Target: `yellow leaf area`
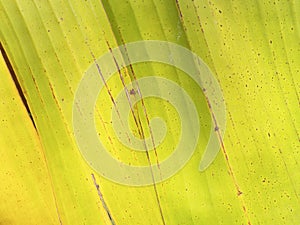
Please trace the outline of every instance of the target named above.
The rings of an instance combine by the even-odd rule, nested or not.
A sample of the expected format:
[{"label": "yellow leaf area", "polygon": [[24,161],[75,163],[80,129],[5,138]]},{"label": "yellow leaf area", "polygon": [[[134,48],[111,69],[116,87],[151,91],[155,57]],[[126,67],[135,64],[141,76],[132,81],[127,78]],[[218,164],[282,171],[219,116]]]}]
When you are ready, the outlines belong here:
[{"label": "yellow leaf area", "polygon": [[10,225],[11,224],[58,224],[58,219],[55,204],[53,192],[51,185],[51,180],[49,175],[40,141],[28,114],[22,102],[15,85],[5,64],[4,59],[1,54],[0,65],[1,82],[0,87],[1,102],[0,107],[1,120],[0,123],[1,166],[0,173],[1,184],[0,189],[1,196],[0,209],[0,224]]},{"label": "yellow leaf area", "polygon": [[[1,157],[0,180],[0,224],[36,224],[91,225],[96,224],[137,225],[160,224],[164,225],[237,224],[300,224],[299,192],[300,188],[299,158],[300,154],[299,134],[300,130],[299,94],[300,90],[300,28],[299,1],[207,1],[203,0],[187,1],[131,0],[127,1],[105,0],[74,1],[0,0],[0,15],[1,43],[7,59],[1,58],[0,107],[0,153]],[[95,120],[97,133],[111,156],[126,164],[144,166],[156,164],[168,158],[176,146],[181,130],[180,116],[172,104],[162,99],[146,98],[133,106],[132,114],[128,113],[128,125],[135,138],[152,137],[148,119],[159,117],[163,120],[167,131],[165,137],[155,151],[136,151],[121,143],[112,125],[111,112],[114,108],[114,102],[124,85],[141,78],[154,75],[172,80],[189,94],[199,112],[200,134],[195,152],[186,165],[173,176],[162,182],[146,186],[133,186],[119,184],[106,178],[90,167],[79,150],[73,130],[72,113],[75,93],[85,71],[101,56],[117,46],[140,40],[160,40],[172,42],[192,50],[209,66],[221,86],[226,106],[226,131],[219,153],[213,163],[203,172],[199,172],[199,164],[209,138],[209,132],[212,125],[210,112],[203,91],[184,72],[167,65],[155,62],[142,63],[122,68],[108,80],[106,86],[99,94],[95,110]],[[131,99],[137,98],[136,86],[129,89]],[[24,105],[25,100],[28,106],[34,125]],[[24,94],[25,99],[20,97],[18,90]],[[10,72],[7,67],[10,62],[12,67]],[[161,92],[168,92],[158,85]],[[17,77],[14,81],[12,69]],[[20,90],[15,87],[19,82]]]}]

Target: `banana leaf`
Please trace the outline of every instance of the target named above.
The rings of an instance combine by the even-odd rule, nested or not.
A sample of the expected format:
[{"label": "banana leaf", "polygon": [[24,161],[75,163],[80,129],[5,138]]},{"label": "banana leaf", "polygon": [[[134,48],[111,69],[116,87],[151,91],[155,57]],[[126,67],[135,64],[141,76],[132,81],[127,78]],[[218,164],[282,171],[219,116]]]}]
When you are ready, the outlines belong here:
[{"label": "banana leaf", "polygon": [[[0,76],[0,153],[1,157],[0,178],[0,225],[60,224],[67,225],[96,224],[133,225],[218,224],[300,224],[300,137],[300,63],[300,1],[234,0],[230,1],[182,0],[169,1],[149,0],[140,1],[94,0],[0,0],[0,39],[1,43]],[[184,139],[183,149],[178,157],[168,162],[179,142]],[[107,160],[97,155],[98,140],[106,151]],[[188,69],[201,67],[197,76],[189,76]],[[155,61],[151,56],[152,47],[144,51],[149,43],[155,43]],[[135,43],[142,43],[145,47],[134,48]],[[132,62],[132,57],[137,56],[140,61]],[[85,111],[88,103],[93,112]],[[80,128],[76,127],[77,121],[83,121]],[[110,77],[105,77],[106,71],[111,71]],[[85,80],[88,85],[79,90]],[[220,121],[219,111],[225,113]],[[90,78],[96,74],[97,80]],[[85,125],[93,122],[94,126]]]}]

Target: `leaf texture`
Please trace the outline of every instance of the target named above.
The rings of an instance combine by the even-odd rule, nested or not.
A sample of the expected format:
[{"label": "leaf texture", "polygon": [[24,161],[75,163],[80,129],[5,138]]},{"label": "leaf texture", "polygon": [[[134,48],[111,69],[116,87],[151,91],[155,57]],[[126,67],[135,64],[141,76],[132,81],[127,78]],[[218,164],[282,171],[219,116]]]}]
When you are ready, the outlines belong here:
[{"label": "leaf texture", "polygon": [[[300,186],[299,160],[300,138],[299,94],[300,84],[300,28],[299,1],[207,1],[203,0],[187,1],[167,1],[153,0],[141,1],[91,0],[87,1],[31,0],[0,0],[0,18],[2,53],[7,55],[7,59],[1,58],[0,141],[2,161],[0,172],[1,184],[0,224],[115,224],[119,225],[174,224],[253,224],[300,224],[299,190]],[[201,89],[180,70],[158,63],[141,63],[122,68],[108,81],[106,88],[100,92],[95,110],[95,119],[97,130],[110,154],[121,161],[138,165],[152,165],[165,159],[172,151],[176,143],[181,125],[175,109],[166,102],[158,99],[147,99],[135,105],[129,118],[130,127],[135,135],[151,137],[151,129],[147,119],[159,116],[165,120],[168,132],[160,147],[148,153],[134,151],[119,142],[111,125],[111,111],[118,92],[131,82],[153,74],[173,80],[189,93],[200,113],[199,117],[201,132],[195,153],[186,165],[177,173],[166,181],[143,187],[134,187],[118,184],[101,176],[86,163],[79,151],[72,129],[72,110],[75,93],[85,71],[102,55],[120,45],[140,40],[159,40],[172,42],[190,49],[203,59],[211,69],[221,86],[226,106],[226,132],[220,152],[211,166],[203,172],[199,172],[198,167],[206,145],[212,124],[208,105]],[[13,82],[21,84],[19,91],[24,94],[35,128]],[[7,65],[10,61],[17,80],[13,79]]]}]

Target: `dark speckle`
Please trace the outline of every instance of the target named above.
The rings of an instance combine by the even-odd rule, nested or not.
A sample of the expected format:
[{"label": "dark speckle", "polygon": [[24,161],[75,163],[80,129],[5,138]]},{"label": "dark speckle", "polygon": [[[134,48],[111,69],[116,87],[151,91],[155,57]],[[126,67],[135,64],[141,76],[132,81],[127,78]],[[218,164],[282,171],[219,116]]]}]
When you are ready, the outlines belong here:
[{"label": "dark speckle", "polygon": [[131,95],[135,95],[135,93],[136,93],[134,89],[131,89],[130,92]]}]

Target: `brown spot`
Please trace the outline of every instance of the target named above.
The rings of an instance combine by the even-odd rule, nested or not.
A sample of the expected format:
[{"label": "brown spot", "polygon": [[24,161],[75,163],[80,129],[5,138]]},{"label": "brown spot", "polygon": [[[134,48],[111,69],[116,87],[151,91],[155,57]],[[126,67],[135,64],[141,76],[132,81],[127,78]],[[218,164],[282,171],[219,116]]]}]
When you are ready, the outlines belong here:
[{"label": "brown spot", "polygon": [[135,95],[136,93],[134,89],[131,89],[130,92],[131,95]]}]

